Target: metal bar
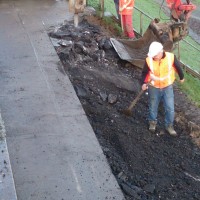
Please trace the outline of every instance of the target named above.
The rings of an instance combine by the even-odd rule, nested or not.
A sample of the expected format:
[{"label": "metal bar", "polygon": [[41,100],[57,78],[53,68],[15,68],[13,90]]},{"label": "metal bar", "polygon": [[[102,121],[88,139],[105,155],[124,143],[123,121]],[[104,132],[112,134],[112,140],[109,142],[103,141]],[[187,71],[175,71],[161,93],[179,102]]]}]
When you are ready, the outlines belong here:
[{"label": "metal bar", "polygon": [[144,34],[143,33],[143,15],[144,14],[140,13],[140,35]]},{"label": "metal bar", "polygon": [[186,72],[195,77],[199,79],[200,79],[200,74],[196,71],[192,69],[188,66],[183,64],[185,68]]},{"label": "metal bar", "polygon": [[184,39],[182,40],[191,46],[198,51],[200,51],[200,49],[197,48],[193,45]]},{"label": "metal bar", "polygon": [[141,10],[135,6],[134,5],[134,9],[138,10],[138,11],[150,19],[154,20],[153,19],[153,18],[145,13]]},{"label": "metal bar", "polygon": [[100,17],[103,18],[104,16],[104,0],[99,0],[100,8],[101,12],[100,13]]}]

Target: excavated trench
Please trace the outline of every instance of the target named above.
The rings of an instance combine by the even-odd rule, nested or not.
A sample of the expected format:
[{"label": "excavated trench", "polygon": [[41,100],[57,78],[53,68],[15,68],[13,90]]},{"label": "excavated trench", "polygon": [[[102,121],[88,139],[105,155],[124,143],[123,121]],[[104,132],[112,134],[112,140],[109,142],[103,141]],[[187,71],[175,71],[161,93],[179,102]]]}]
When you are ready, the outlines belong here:
[{"label": "excavated trench", "polygon": [[162,106],[160,106],[157,131],[154,135],[148,131],[147,121],[148,107],[147,101],[148,95],[144,94],[134,108],[131,117],[124,115],[122,111],[129,106],[130,102],[135,98],[140,90],[140,78],[141,70],[126,62],[119,59],[109,40],[109,32],[101,28],[98,23],[89,24],[87,20],[83,20],[76,29],[71,22],[67,22],[61,27],[49,32],[51,38],[58,54],[63,64],[61,72],[68,75],[72,83],[86,113],[111,168],[118,182],[124,193],[127,200],[131,199],[136,200],[152,200],[158,199],[195,200],[200,199],[200,131],[198,126],[200,110],[186,100],[186,96],[175,85],[176,113],[175,128],[178,133],[178,137],[169,136],[164,129],[164,112]]}]

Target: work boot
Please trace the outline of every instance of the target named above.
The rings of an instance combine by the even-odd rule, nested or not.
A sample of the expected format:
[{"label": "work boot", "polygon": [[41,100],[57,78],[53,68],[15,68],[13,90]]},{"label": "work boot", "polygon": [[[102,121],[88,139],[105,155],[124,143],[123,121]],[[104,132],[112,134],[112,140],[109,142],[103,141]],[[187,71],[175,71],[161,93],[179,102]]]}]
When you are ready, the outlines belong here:
[{"label": "work boot", "polygon": [[149,131],[153,132],[154,133],[156,129],[156,123],[157,125],[156,121],[149,121]]},{"label": "work boot", "polygon": [[166,128],[166,129],[170,135],[175,136],[177,136],[177,134],[175,130],[174,129],[173,125],[168,125]]}]

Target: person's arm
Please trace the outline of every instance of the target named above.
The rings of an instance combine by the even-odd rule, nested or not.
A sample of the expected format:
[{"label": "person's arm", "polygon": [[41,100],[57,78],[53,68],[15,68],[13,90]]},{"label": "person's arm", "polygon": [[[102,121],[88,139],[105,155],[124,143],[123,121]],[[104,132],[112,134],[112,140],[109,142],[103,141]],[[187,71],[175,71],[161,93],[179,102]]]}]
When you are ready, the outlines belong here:
[{"label": "person's arm", "polygon": [[145,63],[143,67],[141,78],[142,90],[146,90],[147,88],[147,83],[146,79],[149,73],[149,71],[150,71],[146,61],[145,62]]},{"label": "person's arm", "polygon": [[179,61],[178,60],[174,54],[174,66],[179,76],[180,80],[180,81],[184,80],[184,74]]},{"label": "person's arm", "polygon": [[141,81],[142,85],[144,83],[146,83],[146,78],[149,72],[150,71],[146,61],[145,62],[145,63],[142,70]]}]

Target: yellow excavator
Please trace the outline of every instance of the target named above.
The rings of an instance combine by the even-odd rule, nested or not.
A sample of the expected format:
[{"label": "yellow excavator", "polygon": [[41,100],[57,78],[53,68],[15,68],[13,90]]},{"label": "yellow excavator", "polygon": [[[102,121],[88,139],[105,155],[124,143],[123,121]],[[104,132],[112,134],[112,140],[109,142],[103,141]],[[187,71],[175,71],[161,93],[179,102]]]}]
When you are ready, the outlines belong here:
[{"label": "yellow excavator", "polygon": [[121,59],[126,60],[135,65],[142,68],[144,63],[144,61],[147,55],[148,49],[152,41],[158,41],[162,43],[166,51],[172,51],[173,49],[174,43],[178,42],[184,38],[188,35],[188,20],[190,16],[192,11],[196,9],[196,5],[192,4],[190,0],[188,0],[184,3],[180,0],[165,0],[170,11],[170,18],[169,22],[160,23],[159,19],[154,19],[150,24],[143,36],[137,40],[131,41],[132,40],[118,39],[112,38],[110,39],[113,46]]}]

